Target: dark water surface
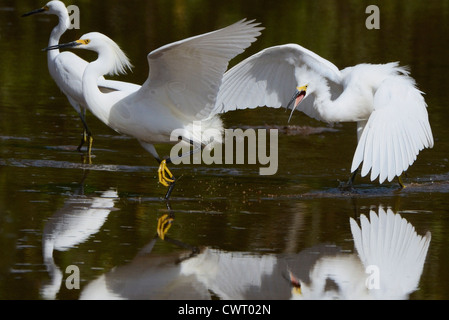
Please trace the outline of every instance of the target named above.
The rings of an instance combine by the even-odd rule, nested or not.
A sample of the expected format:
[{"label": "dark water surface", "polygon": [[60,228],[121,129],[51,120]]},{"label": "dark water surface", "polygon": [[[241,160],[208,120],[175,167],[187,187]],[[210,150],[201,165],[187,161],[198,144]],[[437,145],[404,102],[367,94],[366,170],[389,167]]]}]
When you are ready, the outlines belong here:
[{"label": "dark water surface", "polygon": [[[417,290],[404,299],[449,299],[449,239],[446,235],[449,225],[449,121],[447,109],[449,60],[448,43],[449,1],[330,1],[202,1],[76,1],[81,13],[81,29],[68,31],[61,41],[71,41],[90,31],[103,32],[116,41],[128,55],[135,67],[133,72],[119,79],[140,84],[148,77],[147,53],[165,44],[226,26],[243,18],[256,19],[266,28],[256,42],[231,65],[268,46],[292,42],[300,44],[328,59],[341,68],[364,62],[381,63],[396,61],[408,66],[420,89],[425,92],[435,143],[434,148],[421,153],[406,177],[407,188],[399,192],[396,182],[381,184],[357,177],[355,192],[341,192],[339,182],[347,179],[356,144],[355,123],[330,127],[297,113],[286,130],[288,114],[284,111],[263,109],[233,112],[223,116],[227,128],[274,126],[279,127],[279,170],[275,176],[260,176],[256,165],[189,165],[171,166],[173,173],[181,177],[170,202],[175,219],[165,241],[155,239],[157,219],[169,211],[162,198],[166,189],[157,183],[157,163],[134,139],[118,135],[88,113],[88,121],[95,137],[91,164],[83,154],[76,151],[82,127],[75,112],[48,74],[44,49],[56,20],[53,16],[19,17],[24,13],[44,5],[43,1],[5,0],[0,5],[0,299],[156,298],[219,299],[289,299],[292,288],[286,280],[289,271],[307,282],[313,281],[310,272],[321,257],[331,256],[341,260],[356,256],[348,219],[389,208],[409,221],[420,236],[430,231],[432,238]],[[376,3],[380,9],[380,30],[367,30],[365,7]],[[69,289],[73,265],[79,270],[81,288]],[[169,154],[169,146],[158,146],[159,154]],[[96,55],[76,51],[91,61]],[[209,283],[197,275],[209,273]]]}]

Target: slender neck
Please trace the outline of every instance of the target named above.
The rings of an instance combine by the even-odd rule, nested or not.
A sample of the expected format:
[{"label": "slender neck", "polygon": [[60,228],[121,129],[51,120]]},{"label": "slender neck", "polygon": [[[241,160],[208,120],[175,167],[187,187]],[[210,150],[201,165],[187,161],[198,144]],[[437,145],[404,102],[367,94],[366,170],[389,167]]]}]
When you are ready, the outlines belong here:
[{"label": "slender neck", "polygon": [[[50,35],[48,46],[58,45],[59,43],[60,38],[65,32],[69,27],[70,23],[70,19],[68,13],[69,12],[58,12],[57,16],[59,21],[58,23],[53,29]],[[53,59],[60,53],[59,49],[55,49],[57,50],[48,50],[47,52],[48,60]]]},{"label": "slender neck", "polygon": [[101,92],[98,86],[98,79],[102,76],[111,71],[111,59],[110,54],[106,51],[98,54],[98,59],[90,63],[89,63],[84,72],[82,83],[83,89],[83,94],[88,107],[93,114],[107,125],[109,122],[109,114],[111,109],[115,102],[112,99],[113,95],[109,94],[105,94]]}]

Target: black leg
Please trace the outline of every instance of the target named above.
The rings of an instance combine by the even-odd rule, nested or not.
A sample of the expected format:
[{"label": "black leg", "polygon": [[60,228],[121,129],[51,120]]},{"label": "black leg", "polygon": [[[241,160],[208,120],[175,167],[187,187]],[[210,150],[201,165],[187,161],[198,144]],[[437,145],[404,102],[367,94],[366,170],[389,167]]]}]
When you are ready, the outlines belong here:
[{"label": "black leg", "polygon": [[175,186],[176,179],[174,179],[174,176],[173,179],[174,181],[170,184],[166,193],[164,197],[165,200],[169,200],[170,197],[173,190]]},{"label": "black leg", "polygon": [[340,182],[339,188],[343,191],[351,191],[355,188],[353,188],[353,184],[357,174],[358,174],[359,170],[359,168],[357,168],[351,175],[348,181],[346,182]]},{"label": "black leg", "polygon": [[93,143],[93,139],[92,134],[89,128],[85,119],[85,114],[81,114],[80,112],[79,116],[82,122],[84,128],[83,129],[83,135],[80,143],[78,147],[77,146],[77,151],[81,152],[80,151],[84,143],[88,142],[88,154],[90,157],[92,145]]}]

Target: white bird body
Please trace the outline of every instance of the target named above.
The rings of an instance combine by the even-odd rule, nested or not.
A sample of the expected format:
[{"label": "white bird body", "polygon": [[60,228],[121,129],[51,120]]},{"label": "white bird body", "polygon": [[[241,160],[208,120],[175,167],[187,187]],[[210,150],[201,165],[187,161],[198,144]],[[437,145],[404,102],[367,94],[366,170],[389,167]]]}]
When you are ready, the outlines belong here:
[{"label": "white bird body", "polygon": [[423,149],[433,147],[433,138],[428,118],[425,102],[421,92],[416,88],[414,79],[409,76],[409,72],[396,63],[378,64],[361,64],[340,70],[333,64],[307,49],[295,44],[289,44],[267,48],[246,59],[235,66],[225,74],[215,107],[210,114],[221,113],[237,109],[255,108],[262,106],[277,108],[288,105],[292,95],[292,88],[302,85],[307,85],[307,95],[300,103],[298,109],[311,117],[324,122],[357,122],[358,144],[350,171],[355,172],[363,161],[361,175],[365,176],[371,169],[371,181],[379,177],[379,182],[390,181],[396,176],[400,176],[416,159],[417,154]]},{"label": "white bird body", "polygon": [[[173,131],[183,129],[189,136],[188,138],[198,144],[209,142],[207,130],[212,128],[221,131],[223,126],[219,116],[209,117],[209,113],[204,114],[202,110],[209,110],[214,106],[223,75],[227,68],[230,59],[242,52],[253,42],[260,33],[256,25],[250,21],[243,20],[225,28],[172,43],[155,50],[148,54],[150,73],[148,78],[139,90],[132,92],[120,92],[102,93],[96,84],[98,77],[108,73],[113,74],[122,73],[130,65],[126,56],[114,42],[104,35],[94,32],[86,34],[78,41],[82,43],[84,39],[89,41],[82,47],[98,52],[98,58],[87,66],[83,78],[83,94],[90,109],[99,119],[118,132],[137,138],[145,148],[157,158],[159,158],[152,144],[159,143],[175,143],[170,139]],[[193,127],[195,121],[201,121],[201,132],[194,132]]]},{"label": "white bird body", "polygon": [[135,137],[141,144],[160,164],[158,171],[159,182],[169,188],[165,196],[166,200],[173,190],[175,179],[165,164],[172,158],[162,160],[153,145],[157,143],[174,143],[180,139],[185,143],[193,145],[197,150],[211,143],[220,143],[223,129],[222,123],[218,115],[211,118],[210,113],[214,106],[219,89],[230,60],[241,53],[255,41],[262,28],[252,21],[242,20],[228,27],[166,45],[149,53],[147,57],[150,69],[150,75],[140,89],[130,92],[121,91],[105,93],[100,90],[97,83],[98,79],[106,74],[123,74],[131,65],[125,54],[113,40],[98,32],[92,32],[84,35],[78,40],[67,44],[50,46],[45,50],[52,50],[64,47],[78,47],[98,52],[98,58],[86,66],[82,80],[82,90],[84,98],[91,112],[107,125],[118,132]]},{"label": "white bird body", "polygon": [[[85,105],[82,91],[81,81],[84,70],[87,65],[87,62],[71,52],[61,52],[58,50],[47,51],[47,62],[49,73],[62,92],[66,95],[70,103],[79,114],[81,113],[81,105]],[[51,1],[43,8],[49,8],[42,11],[43,13],[56,15],[58,18],[58,23],[53,29],[50,35],[48,46],[58,45],[61,36],[68,30],[70,24],[70,20],[67,9],[63,3],[59,1]]]}]

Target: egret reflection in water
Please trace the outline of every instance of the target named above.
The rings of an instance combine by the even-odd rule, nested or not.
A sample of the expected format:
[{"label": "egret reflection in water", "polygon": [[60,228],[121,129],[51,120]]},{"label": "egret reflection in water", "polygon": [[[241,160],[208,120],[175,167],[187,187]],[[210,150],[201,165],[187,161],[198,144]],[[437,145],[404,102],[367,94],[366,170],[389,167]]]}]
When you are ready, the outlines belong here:
[{"label": "egret reflection in water", "polygon": [[[179,299],[208,300],[216,298],[221,299],[288,299],[290,284],[281,275],[286,266],[279,268],[279,263],[285,263],[274,255],[266,254],[262,255],[244,252],[230,252],[209,248],[204,248],[197,253],[193,249],[181,253],[163,254],[151,254],[151,250],[156,242],[161,240],[155,237],[140,254],[127,265],[114,268],[109,272],[102,275],[88,284],[81,292],[80,299],[149,299],[153,300],[166,299],[174,300]],[[272,277],[277,270],[279,277]]]},{"label": "egret reflection in water", "polygon": [[86,241],[89,237],[98,232],[106,221],[109,214],[114,209],[115,201],[119,198],[116,190],[112,189],[100,192],[98,195],[88,196],[77,193],[67,199],[63,207],[56,212],[46,223],[43,231],[42,244],[42,248],[43,260],[50,277],[50,283],[41,288],[41,294],[44,299],[54,299],[59,291],[63,277],[63,273],[54,261],[53,254],[54,250],[61,251],[66,251]]},{"label": "egret reflection in water", "polygon": [[[337,246],[321,244],[294,254],[260,254],[248,252],[234,252],[206,247],[200,249],[166,237],[165,241],[181,245],[185,250],[180,253],[158,254],[152,252],[156,242],[162,240],[156,236],[139,253],[130,263],[116,267],[92,281],[84,287],[80,295],[81,299],[228,299],[244,300],[253,299],[283,300],[288,299],[407,299],[410,293],[416,290],[419,282],[431,237],[429,232],[423,237],[418,235],[410,223],[390,209],[385,210],[380,207],[378,216],[374,211],[370,212],[370,223],[364,215],[360,217],[362,224],[360,229],[351,217],[350,224],[357,253],[347,253]],[[368,265],[377,265],[380,271],[379,289],[370,288],[367,282],[370,275],[365,272]]]},{"label": "egret reflection in water", "polygon": [[371,209],[369,219],[364,215],[360,216],[360,228],[354,219],[350,218],[350,225],[357,254],[345,255],[325,256],[319,259],[310,270],[308,283],[295,278],[294,272],[290,273],[294,286],[292,298],[297,299],[407,299],[411,293],[417,290],[432,235],[428,232],[423,236],[418,235],[412,225],[398,214],[393,213],[391,209],[385,210],[380,206],[377,214]]}]

